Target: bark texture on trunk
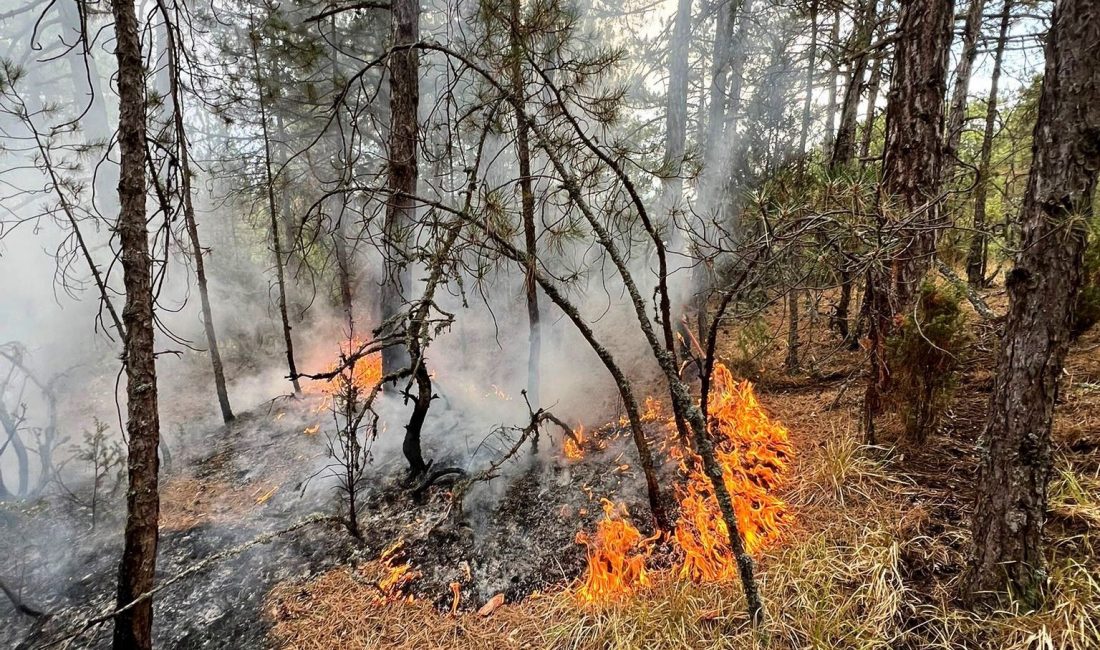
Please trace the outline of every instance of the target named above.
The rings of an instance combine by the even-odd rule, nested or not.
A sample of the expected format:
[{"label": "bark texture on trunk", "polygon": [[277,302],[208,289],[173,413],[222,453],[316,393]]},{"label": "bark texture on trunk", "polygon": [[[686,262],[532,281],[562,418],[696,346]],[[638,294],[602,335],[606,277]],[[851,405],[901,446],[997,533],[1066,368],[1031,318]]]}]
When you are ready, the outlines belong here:
[{"label": "bark texture on trunk", "polygon": [[981,36],[983,19],[986,0],[971,0],[964,28],[962,40],[962,52],[955,73],[955,78],[946,128],[945,161],[944,167],[945,181],[949,180],[950,173],[955,167],[954,163],[966,118],[968,92],[974,64],[977,54],[979,40]]},{"label": "bark texture on trunk", "polygon": [[909,307],[934,255],[938,230],[942,227],[939,200],[947,64],[952,40],[953,0],[908,0],[902,3],[890,94],[887,109],[887,127],[881,187],[882,198],[891,217],[906,224],[898,233],[904,244],[893,262],[891,296],[895,311],[904,311]]},{"label": "bark texture on trunk", "polygon": [[509,20],[509,71],[513,109],[517,129],[516,150],[520,175],[521,210],[526,254],[525,294],[529,323],[529,347],[527,397],[535,411],[540,407],[540,368],[541,346],[540,316],[537,285],[534,277],[537,259],[537,236],[535,218],[535,204],[531,171],[530,131],[526,113],[526,86],[522,64],[523,50],[520,0],[511,0]]},{"label": "bark texture on trunk", "polygon": [[[390,126],[388,177],[389,196],[384,223],[386,254],[381,307],[383,322],[396,327],[410,289],[411,277],[405,251],[416,217],[416,195],[418,180],[418,160],[419,54],[417,49],[409,48],[391,53],[389,60],[391,121]],[[413,412],[426,411],[430,400],[430,381],[421,359],[411,359],[409,350],[402,346],[391,346],[384,349],[382,354],[383,374],[389,374],[405,368],[412,361],[419,366],[414,370],[419,390]],[[391,4],[393,45],[408,45],[419,40],[420,6],[418,0],[396,0]],[[421,451],[419,427],[410,422],[403,443],[403,450],[413,474],[421,474],[427,469]]]},{"label": "bark texture on trunk", "polygon": [[[389,195],[384,222],[385,250],[384,274],[381,291],[381,315],[383,323],[390,323],[399,317],[412,281],[405,250],[416,215],[416,203],[412,197],[416,194],[418,175],[417,155],[419,95],[419,55],[417,50],[410,48],[391,53],[389,57],[390,117],[388,176]],[[420,7],[417,0],[395,0],[391,6],[393,45],[406,45],[419,40]],[[409,362],[408,350],[401,346],[389,346],[382,351],[383,374],[389,374],[407,366]]]},{"label": "bark texture on trunk", "polygon": [[[118,68],[120,177],[118,187],[120,210],[115,230],[119,238],[126,299],[122,320],[126,331],[124,360],[127,380],[128,488],[124,547],[118,574],[117,601],[120,608],[153,588],[158,538],[159,501],[158,482],[159,421],[155,364],[152,268],[145,211],[146,189],[145,166],[146,144],[145,82],[138,23],[133,0],[115,0],[112,4],[116,38],[115,50]],[[146,650],[152,647],[152,599],[148,599],[116,617],[113,639],[114,648]]]},{"label": "bark texture on trunk", "polygon": [[1050,437],[1052,416],[1065,354],[1069,345],[1071,314],[1082,280],[1082,257],[1086,241],[1085,217],[1089,215],[1100,162],[1100,34],[1100,14],[1093,0],[1059,0],[1055,6],[1046,49],[1046,65],[1032,150],[1033,160],[1021,215],[1022,247],[1006,280],[1010,300],[984,438],[988,448],[979,473],[977,501],[973,523],[974,556],[967,586],[975,597],[1008,589],[1031,605],[1038,603],[1045,580],[1042,537],[1052,463]]},{"label": "bark texture on trunk", "polygon": [[987,199],[989,187],[989,170],[991,162],[993,139],[995,134],[998,111],[998,100],[999,84],[1008,30],[1010,23],[1013,0],[1005,0],[995,49],[990,89],[987,101],[983,137],[975,179],[973,229],[967,259],[967,279],[969,284],[976,287],[984,284],[987,255],[987,244],[988,238],[985,232],[987,217]]}]

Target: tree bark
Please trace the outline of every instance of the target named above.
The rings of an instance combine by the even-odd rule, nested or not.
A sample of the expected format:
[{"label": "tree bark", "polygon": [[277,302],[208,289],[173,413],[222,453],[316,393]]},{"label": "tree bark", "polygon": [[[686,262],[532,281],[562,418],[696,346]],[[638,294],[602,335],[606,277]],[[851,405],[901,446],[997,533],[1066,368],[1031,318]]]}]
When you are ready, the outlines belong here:
[{"label": "tree bark", "polygon": [[275,200],[274,176],[272,170],[272,148],[268,125],[267,107],[265,102],[258,47],[260,36],[255,25],[250,25],[251,31],[249,36],[253,58],[258,107],[260,115],[261,131],[264,148],[264,166],[268,207],[269,211],[273,253],[275,265],[278,294],[278,303],[290,380],[295,395],[300,394],[301,389],[296,366],[292,336],[287,304],[287,290],[285,278],[285,264],[280,235],[279,213]]},{"label": "tree bark", "polygon": [[[127,379],[128,485],[124,547],[118,573],[117,602],[121,608],[153,588],[158,538],[159,499],[158,488],[159,458],[159,427],[154,340],[154,310],[152,288],[152,269],[145,212],[146,188],[145,168],[146,144],[145,85],[139,28],[133,0],[116,0],[111,4],[115,27],[115,51],[118,67],[120,177],[118,187],[120,210],[115,230],[118,234],[126,297],[123,318],[126,333],[124,361]],[[115,618],[113,646],[117,650],[149,650],[152,646],[152,599],[147,599]]]},{"label": "tree bark", "polygon": [[899,234],[906,244],[902,253],[893,260],[892,297],[896,313],[909,307],[934,255],[938,231],[941,227],[939,192],[942,161],[944,105],[947,61],[952,40],[953,0],[910,0],[902,4],[890,95],[887,110],[887,130],[879,201],[895,203],[884,208],[893,208],[903,225]]},{"label": "tree bark", "polygon": [[537,255],[537,240],[534,193],[532,188],[530,137],[525,107],[526,103],[526,85],[522,66],[523,52],[521,14],[521,0],[510,0],[509,31],[509,72],[513,105],[517,131],[516,148],[520,177],[521,207],[527,265],[525,276],[525,294],[529,323],[529,344],[527,397],[535,411],[540,407],[540,367],[541,345],[540,316],[538,301],[538,288],[534,278]]},{"label": "tree bark", "polygon": [[1032,148],[1033,160],[1021,215],[1022,246],[1006,282],[1010,302],[984,438],[988,447],[979,472],[977,501],[973,523],[974,556],[966,585],[975,598],[1009,589],[1032,607],[1039,602],[1046,577],[1042,538],[1052,464],[1050,433],[1059,380],[1070,339],[1071,314],[1082,280],[1082,257],[1086,242],[1086,219],[1090,214],[1100,161],[1100,30],[1100,15],[1093,0],[1059,0],[1055,6],[1046,48],[1046,66]]},{"label": "tree bark", "polygon": [[209,295],[205,266],[192,197],[191,174],[189,150],[183,116],[184,112],[183,98],[179,81],[179,61],[174,29],[167,6],[159,4],[165,25],[164,30],[167,58],[168,80],[180,167],[182,201],[185,224],[193,255],[205,335],[214,379],[215,389],[223,422],[228,424],[234,417],[229,399],[223,365],[218,344]]},{"label": "tree bark", "polygon": [[[834,49],[830,65],[830,81],[828,90],[825,129],[825,138],[824,143],[826,147],[831,147],[835,139],[836,119],[836,110],[840,69],[838,57]],[[834,19],[831,27],[830,42],[833,47],[839,47],[840,33],[840,13],[839,9],[834,12]]]},{"label": "tree bark", "polygon": [[803,91],[803,101],[798,150],[802,157],[798,167],[800,177],[804,174],[809,153],[807,147],[813,97],[814,79],[814,73],[817,57],[818,35],[818,0],[811,0],[810,7],[810,42],[808,47],[805,80]]},{"label": "tree bark", "polygon": [[870,156],[871,143],[873,138],[876,115],[876,104],[881,85],[885,57],[881,50],[874,57],[867,93],[867,103],[859,152],[860,164],[865,166]]},{"label": "tree bark", "polygon": [[944,182],[949,181],[954,165],[961,136],[966,119],[968,91],[974,63],[977,55],[978,43],[981,36],[984,11],[986,0],[971,0],[964,28],[962,40],[962,50],[955,74],[955,79],[947,121],[944,157]]},{"label": "tree bark", "polygon": [[967,259],[967,281],[973,288],[984,285],[987,256],[987,244],[988,240],[985,230],[987,218],[986,209],[989,186],[989,172],[998,111],[998,101],[999,83],[1011,14],[1013,0],[1005,0],[1002,13],[997,42],[995,48],[990,90],[987,100],[983,137],[975,179],[973,228]]},{"label": "tree bark", "polygon": [[[398,318],[411,284],[411,275],[405,255],[405,250],[416,216],[416,203],[412,197],[416,194],[418,175],[417,161],[419,89],[419,53],[410,47],[389,54],[390,116],[389,157],[387,172],[390,197],[387,203],[384,226],[385,261],[381,297],[381,313],[383,324],[392,323]],[[412,44],[419,39],[420,6],[418,0],[394,0],[391,6],[393,42],[394,46]],[[400,346],[389,346],[382,353],[383,374],[389,374],[407,366],[409,362],[408,350]]]}]

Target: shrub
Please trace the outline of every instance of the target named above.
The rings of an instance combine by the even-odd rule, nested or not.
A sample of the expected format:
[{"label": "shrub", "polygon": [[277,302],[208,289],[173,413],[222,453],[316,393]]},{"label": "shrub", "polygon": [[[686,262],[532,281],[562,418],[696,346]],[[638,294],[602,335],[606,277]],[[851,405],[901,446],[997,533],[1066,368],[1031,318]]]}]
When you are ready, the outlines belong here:
[{"label": "shrub", "polygon": [[904,317],[887,342],[894,397],[904,418],[906,437],[914,441],[922,441],[936,424],[945,410],[954,385],[961,356],[969,337],[965,327],[966,321],[960,306],[961,296],[958,290],[926,282],[921,288],[915,313]]}]

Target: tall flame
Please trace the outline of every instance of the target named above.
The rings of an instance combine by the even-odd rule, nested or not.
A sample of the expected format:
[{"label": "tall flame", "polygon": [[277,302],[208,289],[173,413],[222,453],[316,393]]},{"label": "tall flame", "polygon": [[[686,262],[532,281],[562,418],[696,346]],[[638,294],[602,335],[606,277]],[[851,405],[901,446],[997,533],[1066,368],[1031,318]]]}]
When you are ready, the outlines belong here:
[{"label": "tall flame", "polygon": [[580,601],[586,603],[601,602],[631,594],[650,583],[645,561],[652,555],[655,537],[646,538],[630,523],[626,506],[603,499],[604,518],[598,523],[595,534],[591,537],[583,531],[577,533],[576,542],[587,546],[588,570],[582,583],[575,593]]},{"label": "tall flame", "polygon": [[[772,492],[779,485],[792,453],[787,430],[769,418],[757,400],[750,381],[736,381],[724,365],[718,363],[713,371],[709,413],[716,460],[722,469],[723,480],[732,497],[738,526],[748,552],[752,553],[779,538],[781,526],[788,514],[788,505]],[[679,458],[681,472],[687,480],[679,489],[680,515],[676,528],[675,541],[682,554],[679,576],[696,581],[718,581],[736,576],[736,561],[729,546],[727,529],[709,480],[702,468],[702,460],[694,451],[672,446],[672,455]]]},{"label": "tall flame", "polygon": [[563,451],[565,457],[571,460],[578,460],[582,458],[584,454],[583,445],[585,441],[585,430],[583,424],[577,426],[573,431],[573,437],[566,436],[564,440]]},{"label": "tall flame", "polygon": [[[788,515],[788,505],[774,494],[793,453],[786,428],[768,418],[748,381],[736,381],[725,365],[717,364],[713,372],[709,408],[710,429],[716,460],[722,470],[723,481],[732,498],[737,521],[746,549],[751,553],[778,539]],[[721,581],[736,577],[738,568],[729,543],[727,528],[700,457],[693,450],[684,448],[676,437],[675,427],[669,422],[665,447],[678,464],[684,483],[676,489],[681,513],[670,541],[675,550],[674,575],[697,582]],[[587,546],[588,570],[576,596],[583,602],[602,602],[632,593],[649,582],[645,561],[653,554],[652,539],[645,538],[626,519],[626,508],[604,500],[605,518],[599,522],[594,537],[578,532],[577,541]],[[646,399],[646,415],[662,412],[658,401]]]},{"label": "tall flame", "polygon": [[[381,354],[375,353],[357,359],[351,374],[351,382],[362,393],[368,393],[381,379],[382,375]],[[346,371],[324,382],[312,382],[303,388],[305,393],[322,395],[321,399],[314,408],[314,412],[321,412],[330,408],[335,395],[339,394],[343,389],[343,383],[347,375]],[[344,358],[362,349],[367,342],[358,338],[342,341],[340,345],[340,356],[329,365],[329,372],[340,369]]]}]

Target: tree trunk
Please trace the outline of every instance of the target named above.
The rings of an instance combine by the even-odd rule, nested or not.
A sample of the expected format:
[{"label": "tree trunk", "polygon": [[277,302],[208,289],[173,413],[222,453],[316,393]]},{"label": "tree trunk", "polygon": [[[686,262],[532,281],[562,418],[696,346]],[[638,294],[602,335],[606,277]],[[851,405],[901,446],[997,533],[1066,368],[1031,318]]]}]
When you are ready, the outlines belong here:
[{"label": "tree trunk", "polygon": [[540,315],[538,303],[538,289],[534,278],[537,255],[537,238],[535,218],[534,191],[532,187],[530,137],[525,107],[526,103],[526,85],[522,66],[523,50],[520,0],[510,0],[509,31],[509,70],[512,99],[517,130],[516,150],[520,176],[521,207],[527,265],[525,276],[525,294],[529,323],[529,346],[527,396],[533,408],[537,410],[540,405],[540,364],[541,346]]},{"label": "tree trunk", "polygon": [[267,106],[265,101],[258,48],[259,35],[255,26],[251,25],[250,41],[255,73],[255,81],[264,150],[264,166],[267,197],[278,293],[278,305],[283,333],[289,376],[295,395],[300,394],[301,390],[296,365],[287,305],[287,290],[285,278],[285,266],[280,234],[279,213],[276,206],[274,179],[272,168],[272,149],[268,126]]},{"label": "tree trunk", "polygon": [[[123,319],[126,332],[124,361],[127,379],[128,489],[124,547],[118,574],[117,603],[121,608],[150,590],[154,586],[159,514],[158,471],[159,422],[155,363],[152,270],[145,210],[145,167],[146,145],[145,84],[138,23],[133,0],[116,0],[111,4],[115,27],[115,52],[118,64],[120,178],[118,188],[120,210],[115,230],[118,235],[126,298]],[[149,650],[152,646],[152,601],[151,597],[115,618],[113,646],[117,650]]]},{"label": "tree trunk", "polygon": [[1022,246],[1006,282],[1010,302],[984,438],[988,447],[979,472],[977,501],[973,523],[974,557],[966,585],[974,597],[1008,588],[1032,607],[1039,602],[1046,575],[1042,541],[1047,501],[1047,486],[1052,467],[1050,436],[1059,378],[1070,339],[1071,314],[1082,280],[1082,257],[1086,242],[1086,219],[1090,214],[1100,161],[1100,52],[1100,16],[1093,0],[1060,0],[1055,4],[1046,50],[1046,66],[1032,148],[1033,160],[1021,215]]},{"label": "tree trunk", "polygon": [[868,57],[867,49],[870,45],[875,23],[877,0],[864,0],[856,25],[851,47],[856,53],[850,64],[849,74],[841,109],[839,126],[834,143],[830,166],[834,170],[850,164],[855,154],[856,132],[858,109],[864,86]]},{"label": "tree trunk", "polygon": [[880,49],[874,58],[867,92],[867,103],[859,152],[860,164],[865,166],[870,156],[871,142],[873,138],[876,115],[876,104],[881,85],[885,57]]},{"label": "tree trunk", "polygon": [[795,288],[788,292],[789,317],[788,338],[788,352],[786,360],[786,369],[789,375],[797,373],[800,367],[799,356],[799,296],[800,290]]},{"label": "tree trunk", "polygon": [[886,364],[885,343],[892,331],[895,316],[909,311],[934,255],[938,230],[942,227],[939,200],[943,141],[943,120],[947,61],[952,39],[953,0],[911,0],[901,4],[897,40],[887,112],[882,178],[879,188],[878,224],[880,241],[884,244],[893,244],[898,252],[892,258],[880,260],[868,269],[865,301],[868,306],[871,370],[864,402],[864,424],[869,442],[874,439],[874,417],[880,410],[890,374]]},{"label": "tree trunk", "polygon": [[986,0],[971,0],[964,28],[962,40],[962,52],[955,73],[955,78],[946,128],[946,139],[944,155],[944,182],[949,181],[953,169],[961,136],[966,119],[968,91],[974,63],[977,55],[978,43],[981,36],[984,11]]},{"label": "tree trunk", "polygon": [[[418,174],[417,159],[419,88],[419,66],[418,51],[410,48],[390,53],[389,64],[391,96],[390,101],[391,119],[388,182],[390,194],[385,221],[386,268],[382,296],[382,314],[384,323],[399,318],[411,280],[408,265],[402,256],[416,217],[416,203],[412,197],[416,195]],[[420,6],[418,0],[395,0],[392,4],[393,45],[404,45],[416,42],[419,37]],[[413,474],[422,473],[426,468],[420,450],[419,430],[410,424],[406,431],[403,448]],[[383,373],[387,374],[401,369],[410,362],[409,351],[401,346],[389,346],[383,352]],[[431,399],[421,391],[417,401]],[[417,376],[418,388],[423,388],[423,377]],[[424,367],[421,360],[413,359],[419,368]]]},{"label": "tree trunk", "polygon": [[[834,50],[830,65],[830,80],[827,98],[827,105],[825,126],[826,126],[824,143],[825,147],[831,147],[835,139],[836,119],[836,110],[840,70],[838,56]],[[836,9],[831,29],[830,44],[834,47],[839,47],[840,33],[840,11]]]},{"label": "tree trunk", "polygon": [[184,218],[194,262],[204,328],[216,391],[223,422],[229,424],[234,418],[229,399],[222,361],[212,314],[202,248],[199,237],[192,197],[191,172],[188,143],[184,122],[183,96],[180,88],[178,52],[176,48],[174,26],[170,21],[170,15],[166,7],[162,7],[166,51],[168,60],[168,82],[178,149]]},{"label": "tree trunk", "polygon": [[692,21],[692,0],[679,0],[669,50],[669,82],[667,96],[665,133],[666,137],[663,171],[669,175],[663,179],[663,203],[668,210],[672,210],[681,201],[683,188],[682,168],[686,145],[688,78],[689,74],[689,51]]},{"label": "tree trunk", "polygon": [[902,5],[889,102],[887,108],[887,129],[880,196],[882,203],[890,203],[902,225],[899,235],[905,242],[904,250],[893,262],[892,302],[896,313],[909,307],[934,255],[938,229],[942,228],[939,196],[942,159],[944,104],[947,62],[952,40],[953,0],[912,0]]},{"label": "tree trunk", "polygon": [[987,102],[982,144],[975,178],[973,227],[967,260],[967,279],[969,284],[975,288],[984,285],[987,256],[986,209],[993,140],[995,134],[998,109],[998,90],[1013,0],[1005,0],[995,50],[990,89]]},{"label": "tree trunk", "polygon": [[818,0],[811,0],[810,9],[810,41],[807,56],[803,101],[798,150],[802,157],[799,163],[799,175],[803,176],[808,160],[808,152],[807,148],[813,98],[814,78],[814,73],[817,56],[818,36]]},{"label": "tree trunk", "polygon": [[[353,274],[351,267],[351,257],[348,247],[347,225],[344,220],[348,201],[348,192],[341,191],[332,199],[335,206],[335,220],[332,237],[337,267],[338,281],[342,311],[349,340],[354,340],[355,334]],[[334,169],[338,171],[340,180],[338,189],[345,190],[351,173],[345,151],[345,143],[344,124],[342,120],[341,105],[334,106],[336,134],[332,144],[332,161]],[[330,45],[329,52],[333,92],[338,92],[342,87],[340,76],[337,45],[339,42],[336,27],[336,19],[335,15],[330,18]]]}]

